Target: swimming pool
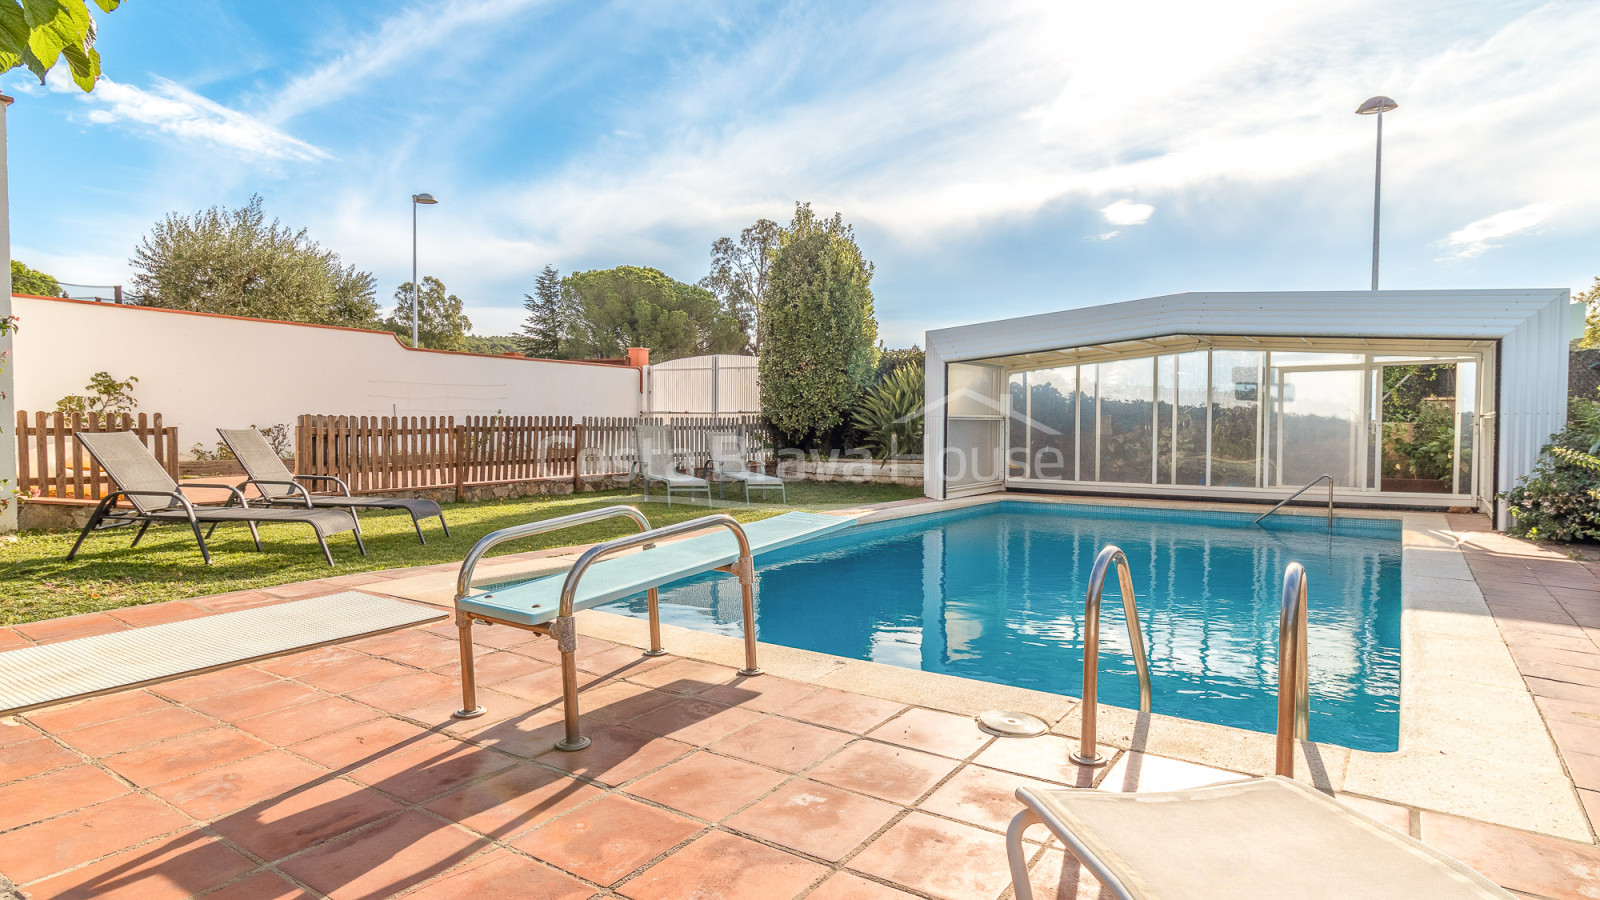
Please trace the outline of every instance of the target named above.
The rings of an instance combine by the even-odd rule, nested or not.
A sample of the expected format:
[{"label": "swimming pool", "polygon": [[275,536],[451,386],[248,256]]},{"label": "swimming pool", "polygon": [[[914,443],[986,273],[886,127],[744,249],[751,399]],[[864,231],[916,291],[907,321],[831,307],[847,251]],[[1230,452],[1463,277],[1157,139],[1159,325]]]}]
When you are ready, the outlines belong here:
[{"label": "swimming pool", "polygon": [[[757,630],[761,641],[852,658],[1075,696],[1081,695],[1083,600],[1093,559],[1104,544],[1118,544],[1129,559],[1151,669],[1153,712],[1270,733],[1275,729],[1277,635],[1281,578],[1290,560],[1306,566],[1309,584],[1310,738],[1364,750],[1397,750],[1400,688],[1401,529],[1398,520],[1338,518],[1333,536],[1320,517],[1275,516],[1257,527],[1251,514],[1014,501],[1003,501],[966,509],[859,526],[758,557]],[[738,581],[709,573],[660,590],[662,621],[735,636],[742,632]],[[1105,703],[1136,709],[1138,689],[1115,577],[1110,577],[1104,594],[1099,697]],[[640,618],[648,614],[641,594],[601,608]]]}]

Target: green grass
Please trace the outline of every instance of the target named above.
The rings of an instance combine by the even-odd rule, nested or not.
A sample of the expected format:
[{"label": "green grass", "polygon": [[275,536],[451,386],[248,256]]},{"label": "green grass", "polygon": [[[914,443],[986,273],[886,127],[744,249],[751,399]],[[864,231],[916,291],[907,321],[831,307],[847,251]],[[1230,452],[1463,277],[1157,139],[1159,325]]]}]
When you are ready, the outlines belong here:
[{"label": "green grass", "polygon": [[[620,503],[637,504],[642,498],[635,492],[608,491],[575,495],[444,505],[453,536],[445,539],[435,519],[423,525],[429,544],[420,546],[405,512],[372,512],[362,518],[368,554],[362,558],[348,532],[329,539],[336,565],[329,569],[308,526],[262,525],[263,551],[257,554],[243,525],[219,529],[208,543],[214,564],[205,566],[187,526],[153,526],[137,549],[129,549],[132,529],[117,529],[90,536],[74,562],[65,561],[76,532],[25,532],[0,548],[0,626],[128,606],[271,586],[375,570],[461,561],[476,540],[495,529]],[[802,482],[788,486],[788,507],[758,502],[748,507],[731,502],[719,508],[742,521],[752,521],[792,509],[821,509],[898,500],[921,495],[918,488],[887,485],[857,485]],[[633,532],[633,525],[621,519],[532,537],[502,545],[496,552],[510,553],[598,541]],[[705,505],[638,503],[653,525],[664,525],[706,514]]]}]

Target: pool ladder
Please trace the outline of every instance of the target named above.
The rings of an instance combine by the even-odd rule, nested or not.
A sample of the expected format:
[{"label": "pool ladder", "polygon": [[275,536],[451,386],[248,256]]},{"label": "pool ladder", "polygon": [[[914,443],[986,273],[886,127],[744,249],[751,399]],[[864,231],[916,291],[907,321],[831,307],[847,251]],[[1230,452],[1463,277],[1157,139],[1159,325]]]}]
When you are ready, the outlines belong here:
[{"label": "pool ladder", "polygon": [[[1107,759],[1097,751],[1097,692],[1101,602],[1105,579],[1113,563],[1117,567],[1120,591],[1139,683],[1140,713],[1151,713],[1151,681],[1128,561],[1124,553],[1114,545],[1107,545],[1100,551],[1093,566],[1086,597],[1080,741],[1079,752],[1070,755],[1073,762],[1085,766],[1103,766]],[[1276,774],[1293,777],[1295,740],[1308,740],[1309,707],[1307,633],[1308,626],[1306,573],[1301,563],[1291,562],[1286,568],[1281,599],[1279,638],[1279,662],[1275,768]]]}]

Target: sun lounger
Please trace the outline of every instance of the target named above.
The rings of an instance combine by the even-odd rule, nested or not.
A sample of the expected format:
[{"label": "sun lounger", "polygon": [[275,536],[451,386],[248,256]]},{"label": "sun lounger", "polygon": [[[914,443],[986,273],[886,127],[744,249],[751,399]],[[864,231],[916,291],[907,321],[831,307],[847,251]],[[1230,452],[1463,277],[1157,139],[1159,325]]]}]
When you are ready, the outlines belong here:
[{"label": "sun lounger", "polygon": [[747,447],[741,436],[734,434],[714,433],[709,436],[710,473],[719,483],[719,498],[724,497],[723,490],[728,481],[743,483],[746,505],[750,502],[750,489],[764,490],[779,489],[783,501],[786,505],[786,484],[782,479],[749,469],[747,461],[748,457]]},{"label": "sun lounger", "polygon": [[[446,537],[450,535],[440,505],[429,499],[354,497],[343,480],[331,475],[294,475],[260,432],[254,429],[219,429],[219,434],[246,471],[249,480],[266,502],[275,507],[328,508],[348,510],[353,517],[362,509],[401,509],[410,513],[419,541],[425,545],[426,540],[420,525],[421,519],[438,517]],[[313,493],[302,482],[329,482],[341,490],[341,494]]]},{"label": "sun lounger", "polygon": [[652,481],[665,484],[667,495],[667,505],[671,505],[674,491],[690,494],[691,500],[695,493],[704,492],[709,505],[710,484],[704,478],[679,473],[673,449],[670,429],[664,426],[651,426],[641,425],[635,427],[636,444],[639,466],[644,486],[645,499],[649,499],[649,486]]},{"label": "sun lounger", "polygon": [[[239,488],[224,484],[177,484],[133,432],[78,433],[74,435],[116,484],[116,489],[100,502],[66,558],[71,561],[91,532],[138,524],[132,546],[136,546],[152,523],[187,523],[193,531],[206,565],[212,561],[200,526],[242,522],[249,527],[257,550],[262,549],[256,526],[263,521],[311,525],[330,567],[334,563],[326,541],[327,536],[351,530],[363,555],[365,551],[353,514],[339,509],[291,509],[251,508]],[[215,488],[230,491],[229,505],[223,507],[195,505],[182,491],[194,488]],[[118,507],[118,500],[126,498],[130,507]]]},{"label": "sun lounger", "polygon": [[1407,836],[1379,824],[1309,786],[1280,775],[1171,792],[1119,793],[1086,789],[1040,790],[1019,787],[1015,796],[1027,807],[1013,819],[1006,840],[1017,900],[1032,900],[1022,832],[1041,821],[1102,884],[1101,896],[1129,900],[1234,900],[1238,898],[1376,900],[1419,898],[1441,900],[1510,900],[1511,895],[1460,863]]}]

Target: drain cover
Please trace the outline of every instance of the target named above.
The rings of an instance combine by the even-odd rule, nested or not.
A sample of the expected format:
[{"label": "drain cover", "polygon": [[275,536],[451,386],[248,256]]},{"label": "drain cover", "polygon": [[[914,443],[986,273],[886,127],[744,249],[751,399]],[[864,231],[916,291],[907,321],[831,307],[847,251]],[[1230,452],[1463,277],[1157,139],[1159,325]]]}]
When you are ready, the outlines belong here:
[{"label": "drain cover", "polygon": [[988,733],[1004,737],[1029,737],[1041,734],[1047,730],[1043,721],[1029,714],[1002,710],[990,710],[979,715],[976,720],[980,728]]}]

